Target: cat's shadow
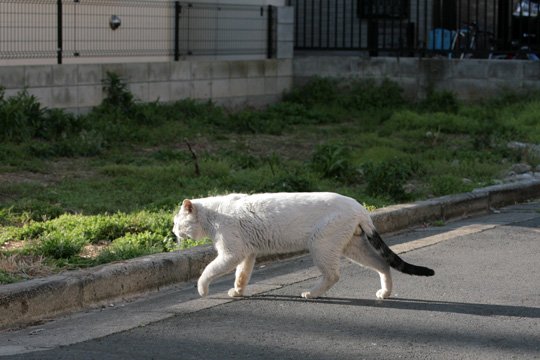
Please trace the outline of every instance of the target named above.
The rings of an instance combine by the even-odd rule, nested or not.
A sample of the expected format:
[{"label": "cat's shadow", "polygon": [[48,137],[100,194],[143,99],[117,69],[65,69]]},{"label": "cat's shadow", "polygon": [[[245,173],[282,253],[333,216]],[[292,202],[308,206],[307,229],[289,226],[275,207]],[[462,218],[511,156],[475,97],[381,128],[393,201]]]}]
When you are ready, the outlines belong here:
[{"label": "cat's shadow", "polygon": [[278,301],[301,302],[318,303],[322,304],[384,308],[423,311],[464,314],[468,315],[487,316],[502,316],[532,318],[540,318],[540,308],[524,306],[470,303],[428,300],[397,298],[397,297],[381,300],[376,300],[352,298],[323,297],[315,299],[311,299],[307,300],[299,296],[268,294],[260,294],[246,297],[246,299],[258,301]]}]

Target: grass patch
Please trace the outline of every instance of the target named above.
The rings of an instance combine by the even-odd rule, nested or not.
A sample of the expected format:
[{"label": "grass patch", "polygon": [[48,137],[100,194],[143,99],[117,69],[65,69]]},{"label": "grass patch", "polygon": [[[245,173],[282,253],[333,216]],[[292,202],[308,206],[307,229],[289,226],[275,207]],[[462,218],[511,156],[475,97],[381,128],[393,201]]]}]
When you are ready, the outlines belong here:
[{"label": "grass patch", "polygon": [[188,99],[170,103],[139,103],[118,76],[109,73],[104,83],[106,98],[100,106],[81,116],[44,108],[25,91],[7,99],[0,90],[0,283],[8,283],[67,269],[85,267],[159,252],[176,250],[204,244],[209,240],[176,244],[171,233],[173,213],[184,198],[194,198],[234,192],[335,191],[357,199],[370,209],[396,203],[461,192],[492,183],[499,178],[517,161],[537,165],[540,160],[528,152],[507,148],[508,141],[540,143],[540,131],[536,115],[540,110],[540,95],[531,93],[525,97],[511,94],[479,104],[463,105],[449,92],[430,92],[425,100],[415,103],[405,101],[400,88],[393,82],[343,81],[317,78],[303,87],[294,89],[279,103],[262,110],[248,109],[232,112],[209,103]]}]

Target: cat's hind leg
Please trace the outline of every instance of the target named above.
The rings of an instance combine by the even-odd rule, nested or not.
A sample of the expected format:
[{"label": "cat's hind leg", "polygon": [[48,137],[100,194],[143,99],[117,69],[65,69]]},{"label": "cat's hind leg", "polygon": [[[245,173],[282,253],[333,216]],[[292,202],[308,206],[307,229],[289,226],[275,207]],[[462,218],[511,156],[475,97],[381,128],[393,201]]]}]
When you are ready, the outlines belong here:
[{"label": "cat's hind leg", "polygon": [[339,271],[330,271],[323,274],[322,278],[318,284],[308,291],[302,292],[301,296],[306,299],[316,298],[322,295],[332,287],[339,280],[340,276]]},{"label": "cat's hind leg", "polygon": [[319,297],[332,287],[335,283],[339,281],[340,275],[340,260],[342,253],[343,244],[345,244],[350,235],[340,234],[331,226],[326,226],[313,235],[309,248],[314,263],[322,273],[322,277],[318,284],[308,291],[301,294],[302,297],[307,299]]},{"label": "cat's hind leg", "polygon": [[197,287],[198,291],[201,296],[206,296],[208,293],[210,283],[215,279],[232,271],[243,259],[235,256],[219,254],[213,261],[208,264],[199,278]]},{"label": "cat's hind leg", "polygon": [[256,258],[255,253],[245,258],[236,268],[234,288],[231,288],[228,292],[229,297],[239,297],[243,296],[246,287],[251,277],[255,262]]},{"label": "cat's hind leg", "polygon": [[389,298],[392,290],[392,281],[390,267],[385,261],[371,246],[364,237],[358,236],[355,235],[347,245],[343,251],[344,256],[354,262],[378,272],[380,277],[381,287],[376,293],[376,297],[379,299]]}]

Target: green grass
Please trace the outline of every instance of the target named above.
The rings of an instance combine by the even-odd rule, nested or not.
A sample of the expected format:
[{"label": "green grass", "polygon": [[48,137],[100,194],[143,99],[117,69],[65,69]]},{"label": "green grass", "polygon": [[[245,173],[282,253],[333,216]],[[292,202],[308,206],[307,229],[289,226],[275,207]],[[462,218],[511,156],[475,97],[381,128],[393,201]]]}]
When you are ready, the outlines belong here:
[{"label": "green grass", "polygon": [[[537,115],[540,111],[540,95],[532,93],[525,97],[511,94],[474,105],[460,104],[450,92],[431,92],[426,100],[416,103],[405,102],[400,88],[392,82],[341,82],[319,78],[302,88],[295,89],[284,97],[284,101],[262,110],[248,109],[232,112],[209,103],[184,100],[171,103],[139,104],[116,75],[110,73],[105,84],[107,99],[88,114],[78,116],[44,108],[26,91],[7,99],[0,90],[0,283],[8,283],[67,269],[83,267],[149,254],[200,245],[196,242],[175,243],[171,231],[173,214],[182,200],[232,192],[333,191],[356,198],[370,209],[396,203],[467,191],[490,184],[504,175],[513,163],[523,161],[537,166],[540,160],[526,151],[509,149],[506,144],[511,141],[540,143],[540,127]],[[186,142],[191,145],[196,154],[195,162]]]}]

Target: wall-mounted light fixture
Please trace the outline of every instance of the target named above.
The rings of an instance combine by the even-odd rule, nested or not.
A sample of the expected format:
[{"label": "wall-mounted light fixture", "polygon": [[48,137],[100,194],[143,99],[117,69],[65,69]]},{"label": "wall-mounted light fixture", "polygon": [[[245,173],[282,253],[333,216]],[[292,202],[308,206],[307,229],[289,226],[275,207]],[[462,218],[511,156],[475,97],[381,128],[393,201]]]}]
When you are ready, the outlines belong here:
[{"label": "wall-mounted light fixture", "polygon": [[121,19],[116,15],[112,15],[110,18],[109,23],[110,27],[113,31],[117,29],[121,26]]}]

